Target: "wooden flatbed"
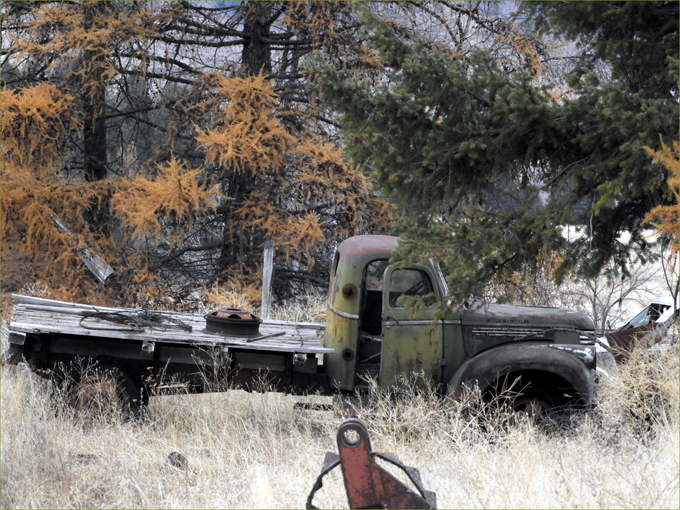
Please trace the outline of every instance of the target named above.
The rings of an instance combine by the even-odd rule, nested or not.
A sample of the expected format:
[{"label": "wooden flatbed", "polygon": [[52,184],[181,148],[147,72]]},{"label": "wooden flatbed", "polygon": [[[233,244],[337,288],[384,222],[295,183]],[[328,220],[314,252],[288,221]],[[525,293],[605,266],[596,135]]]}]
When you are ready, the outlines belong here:
[{"label": "wooden flatbed", "polygon": [[102,307],[17,295],[11,297],[18,303],[10,327],[11,332],[30,334],[52,334],[88,337],[95,343],[99,338],[140,341],[151,348],[155,342],[212,347],[222,347],[226,349],[246,349],[252,351],[263,351],[302,354],[320,354],[333,353],[334,349],[324,347],[318,333],[324,330],[324,324],[282,321],[264,321],[260,326],[258,337],[251,338],[235,337],[206,331],[206,321],[203,315],[173,312],[155,311],[151,312],[190,327],[191,331],[174,328],[148,326],[143,328],[113,322],[96,317],[99,313],[117,315],[121,317],[142,312],[138,309]]}]

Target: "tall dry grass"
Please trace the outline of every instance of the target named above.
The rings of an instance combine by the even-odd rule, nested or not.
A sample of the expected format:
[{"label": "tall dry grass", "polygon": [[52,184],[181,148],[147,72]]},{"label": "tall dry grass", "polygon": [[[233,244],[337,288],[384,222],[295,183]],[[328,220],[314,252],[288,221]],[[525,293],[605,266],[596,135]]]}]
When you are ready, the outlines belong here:
[{"label": "tall dry grass", "polygon": [[[407,465],[419,468],[425,487],[437,493],[438,508],[679,508],[678,352],[676,347],[651,354],[644,350],[637,351],[615,377],[602,383],[598,409],[575,419],[568,430],[553,429],[547,433],[526,420],[508,427],[503,417],[492,415],[476,401],[460,402],[441,400],[431,393],[412,393],[406,388],[396,398],[376,390],[364,398],[295,397],[272,393],[250,394],[239,391],[211,394],[152,397],[146,420],[140,422],[80,417],[54,411],[48,384],[24,367],[1,367],[0,505],[4,508],[301,508],[318,474],[326,451],[337,451],[335,440],[338,425],[348,416],[358,416],[367,423],[374,451],[393,452]],[[348,506],[339,470],[327,477],[314,502],[317,506],[335,508]],[[334,403],[333,411],[295,409],[295,402]],[[173,467],[166,461],[170,452],[180,452],[187,460],[186,467]]]}]

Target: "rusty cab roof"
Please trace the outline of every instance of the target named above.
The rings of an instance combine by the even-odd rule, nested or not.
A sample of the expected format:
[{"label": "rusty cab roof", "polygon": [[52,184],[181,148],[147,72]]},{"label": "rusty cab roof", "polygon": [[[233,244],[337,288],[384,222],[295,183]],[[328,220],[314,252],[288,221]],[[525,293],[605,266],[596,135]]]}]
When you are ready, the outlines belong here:
[{"label": "rusty cab roof", "polygon": [[399,239],[398,237],[382,235],[359,235],[347,239],[338,245],[337,249],[341,259],[351,259],[357,264],[361,265],[362,260],[364,266],[370,261],[382,258],[390,258],[397,246]]},{"label": "rusty cab roof", "polygon": [[[390,259],[398,244],[399,238],[393,236],[373,235],[362,235],[349,238],[339,244],[336,250],[337,256],[337,265],[335,269],[335,273],[331,275],[331,286],[329,290],[329,302],[337,311],[355,316],[359,314],[360,300],[358,295],[362,283],[364,268],[372,261],[381,259],[386,260]],[[343,293],[342,289],[348,286],[354,286],[354,291]]]}]

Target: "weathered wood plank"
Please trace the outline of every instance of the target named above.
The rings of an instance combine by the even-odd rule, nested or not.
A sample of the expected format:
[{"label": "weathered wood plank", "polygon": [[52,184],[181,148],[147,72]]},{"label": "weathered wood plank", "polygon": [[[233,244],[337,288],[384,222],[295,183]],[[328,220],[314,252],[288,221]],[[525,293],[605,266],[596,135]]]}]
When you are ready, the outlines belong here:
[{"label": "weathered wood plank", "polygon": [[271,306],[271,285],[273,269],[274,242],[268,239],[265,243],[263,258],[263,281],[262,288],[261,311],[261,317],[268,320]]},{"label": "weathered wood plank", "polygon": [[116,308],[104,307],[86,304],[61,301],[16,294],[12,294],[11,298],[18,303],[61,307],[66,308],[78,308],[101,311],[118,310],[133,310],[135,309],[123,308]]},{"label": "weathered wood plank", "polygon": [[207,347],[220,346],[227,348],[267,351],[305,353],[332,353],[334,349],[324,348],[316,332],[324,328],[317,324],[280,321],[266,321],[260,327],[259,336],[270,335],[274,336],[250,342],[245,338],[226,336],[205,331],[205,320],[202,315],[170,312],[153,312],[181,321],[192,326],[192,331],[177,330],[164,330],[158,327],[146,327],[142,330],[132,330],[131,326],[87,317],[86,315],[96,311],[114,313],[133,313],[141,311],[134,309],[102,307],[19,296],[18,303],[10,327],[11,331],[26,333],[52,333],[88,337],[88,342],[96,342],[98,338],[132,340],[143,342],[162,342],[174,344],[188,344]]},{"label": "weathered wood plank", "polygon": [[[130,308],[107,307],[85,304],[67,302],[21,295],[13,294],[12,299],[20,304],[25,304],[37,307],[53,307],[65,310],[68,309],[79,311],[120,312],[130,312],[141,311],[140,309]],[[320,330],[325,330],[325,324],[302,322],[274,320],[264,320],[262,325],[272,325],[284,327],[291,327]],[[192,314],[184,312],[175,312],[154,310],[152,312],[173,317],[183,321],[204,321],[203,316],[198,314]]]}]

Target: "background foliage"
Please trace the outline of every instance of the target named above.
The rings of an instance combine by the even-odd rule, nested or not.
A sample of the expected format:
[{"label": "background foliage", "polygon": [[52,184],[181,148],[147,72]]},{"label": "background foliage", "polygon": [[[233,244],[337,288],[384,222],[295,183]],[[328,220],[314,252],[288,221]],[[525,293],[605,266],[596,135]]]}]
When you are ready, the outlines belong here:
[{"label": "background foliage", "polygon": [[[313,102],[298,68],[300,60],[316,47],[328,55],[328,60],[354,66],[357,72],[371,72],[363,48],[352,38],[357,22],[347,4],[267,2],[228,4],[108,2],[8,2],[2,4],[3,263],[7,268],[4,290],[37,280],[48,283],[55,298],[157,305],[185,299],[194,289],[219,282],[235,285],[257,297],[262,244],[273,239],[277,248],[275,289],[281,298],[327,281],[327,262],[335,242],[353,234],[384,231],[391,223],[391,207],[370,191],[369,180],[343,159],[343,150],[333,135],[333,124],[314,116]],[[97,284],[78,257],[84,246],[101,257],[117,271],[104,287]],[[58,232],[52,217],[67,225],[73,235]]]},{"label": "background foliage", "polygon": [[[522,4],[516,16],[528,32],[545,43],[536,45],[521,44],[509,59],[498,57],[496,40],[518,41],[511,31],[499,30],[472,51],[456,51],[415,31],[399,30],[364,6],[361,10],[363,33],[378,55],[386,77],[379,81],[355,78],[317,58],[313,71],[325,104],[338,111],[348,151],[354,161],[370,169],[378,187],[399,207],[400,228],[410,243],[403,255],[430,252],[444,259],[457,300],[481,294],[485,284],[498,275],[538,269],[542,261],[561,257],[555,273],[559,281],[570,270],[591,278],[611,263],[625,276],[632,263],[648,261],[654,255],[645,227],[645,216],[655,205],[672,206],[674,198],[667,189],[668,168],[655,164],[643,147],[671,146],[678,137],[678,3],[665,2],[528,3]],[[565,226],[573,226],[578,235],[563,236]]]},{"label": "background foliage", "polygon": [[[280,300],[326,285],[333,244],[353,234],[394,232],[406,239],[404,255],[428,252],[444,259],[456,300],[473,296],[496,297],[505,284],[549,269],[550,276],[614,274],[623,277],[658,253],[645,229],[658,224],[662,244],[677,236],[677,199],[666,183],[673,170],[661,156],[678,150],[678,3],[670,2],[525,3],[479,2],[254,2],[232,3],[166,2],[2,2],[2,231],[3,289],[12,291],[32,282],[48,284],[57,298],[126,304],[190,303],[198,289],[229,286],[258,299],[262,246],[267,239],[276,242],[274,289]],[[97,283],[80,260],[85,247],[116,270],[104,287]],[[68,226],[70,233],[58,231],[54,218]]]}]

